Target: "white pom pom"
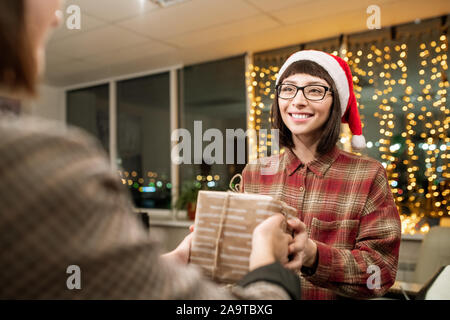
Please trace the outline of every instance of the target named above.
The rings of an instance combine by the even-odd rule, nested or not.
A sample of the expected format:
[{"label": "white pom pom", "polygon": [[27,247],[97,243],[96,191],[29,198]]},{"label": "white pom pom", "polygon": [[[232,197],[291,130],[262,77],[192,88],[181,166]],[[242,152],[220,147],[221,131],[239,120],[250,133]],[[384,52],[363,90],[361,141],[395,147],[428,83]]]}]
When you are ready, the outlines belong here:
[{"label": "white pom pom", "polygon": [[366,148],[366,143],[365,139],[363,135],[353,135],[352,138],[351,143],[353,148],[356,149],[362,149]]}]

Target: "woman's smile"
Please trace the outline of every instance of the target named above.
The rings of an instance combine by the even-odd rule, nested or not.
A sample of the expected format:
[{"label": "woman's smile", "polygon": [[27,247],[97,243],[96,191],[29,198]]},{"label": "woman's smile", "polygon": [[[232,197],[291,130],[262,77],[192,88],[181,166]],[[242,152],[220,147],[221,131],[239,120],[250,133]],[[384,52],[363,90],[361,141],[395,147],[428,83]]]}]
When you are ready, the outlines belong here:
[{"label": "woman's smile", "polygon": [[292,120],[293,121],[297,123],[303,123],[308,121],[315,115],[308,113],[304,113],[294,112],[290,112],[292,113],[288,113]]}]

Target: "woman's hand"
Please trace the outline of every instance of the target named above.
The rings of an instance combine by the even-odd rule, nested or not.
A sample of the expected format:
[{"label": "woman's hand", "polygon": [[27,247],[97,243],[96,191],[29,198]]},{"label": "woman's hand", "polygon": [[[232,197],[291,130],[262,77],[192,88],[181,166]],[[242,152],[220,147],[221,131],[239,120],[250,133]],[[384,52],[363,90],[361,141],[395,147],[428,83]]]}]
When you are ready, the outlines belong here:
[{"label": "woman's hand", "polygon": [[168,261],[170,260],[174,260],[180,262],[178,263],[187,264],[189,261],[190,253],[192,237],[193,236],[194,224],[189,227],[190,232],[177,247],[177,248],[172,251],[161,256],[164,259]]},{"label": "woman's hand", "polygon": [[306,228],[306,225],[297,218],[288,219],[288,226],[292,229],[294,233],[294,237],[293,242],[289,246],[289,255],[291,256],[291,260],[288,263],[284,264],[285,267],[294,271],[299,271],[302,266],[312,267],[315,261],[317,254],[317,245],[313,240],[309,239]]},{"label": "woman's hand", "polygon": [[252,249],[250,257],[249,270],[251,271],[259,267],[279,261],[283,264],[288,263],[289,245],[293,240],[292,236],[284,232],[285,218],[282,214],[277,214],[270,217],[259,224],[254,230],[252,240]]}]

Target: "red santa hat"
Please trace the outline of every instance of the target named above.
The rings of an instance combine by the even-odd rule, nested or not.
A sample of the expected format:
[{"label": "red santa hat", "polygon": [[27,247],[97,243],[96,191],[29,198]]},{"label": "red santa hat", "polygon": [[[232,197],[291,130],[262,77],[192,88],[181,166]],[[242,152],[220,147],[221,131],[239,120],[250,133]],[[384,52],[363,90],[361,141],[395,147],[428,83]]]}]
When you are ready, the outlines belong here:
[{"label": "red santa hat", "polygon": [[303,50],[295,53],[288,58],[279,71],[276,81],[277,85],[280,78],[290,65],[298,61],[307,60],[315,62],[325,69],[333,80],[337,89],[339,97],[341,109],[341,121],[348,124],[353,136],[351,142],[353,148],[358,149],[362,149],[366,147],[366,142],[364,137],[362,134],[362,127],[358,110],[357,103],[353,88],[353,81],[351,71],[346,61],[339,57],[321,51],[313,50]]}]

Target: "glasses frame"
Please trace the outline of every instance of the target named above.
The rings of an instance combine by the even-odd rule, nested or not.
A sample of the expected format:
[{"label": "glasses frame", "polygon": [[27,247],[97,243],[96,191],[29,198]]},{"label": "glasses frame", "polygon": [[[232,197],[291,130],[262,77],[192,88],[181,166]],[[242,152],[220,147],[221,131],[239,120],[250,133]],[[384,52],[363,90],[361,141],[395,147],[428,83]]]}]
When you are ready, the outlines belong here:
[{"label": "glasses frame", "polygon": [[[283,83],[281,84],[276,85],[277,94],[280,99],[287,100],[294,99],[297,95],[299,90],[303,92],[302,93],[305,98],[306,99],[310,101],[321,101],[324,99],[328,92],[332,94],[333,95],[332,89],[331,88],[324,85],[318,85],[320,84],[314,85],[307,85],[302,87],[294,85],[294,84]],[[324,95],[319,99],[311,99],[307,97],[306,96],[304,90],[304,89],[308,87],[321,87],[325,89]],[[280,97],[279,90],[279,88],[284,85],[288,85],[296,88],[296,91],[292,98],[284,98]]]}]

